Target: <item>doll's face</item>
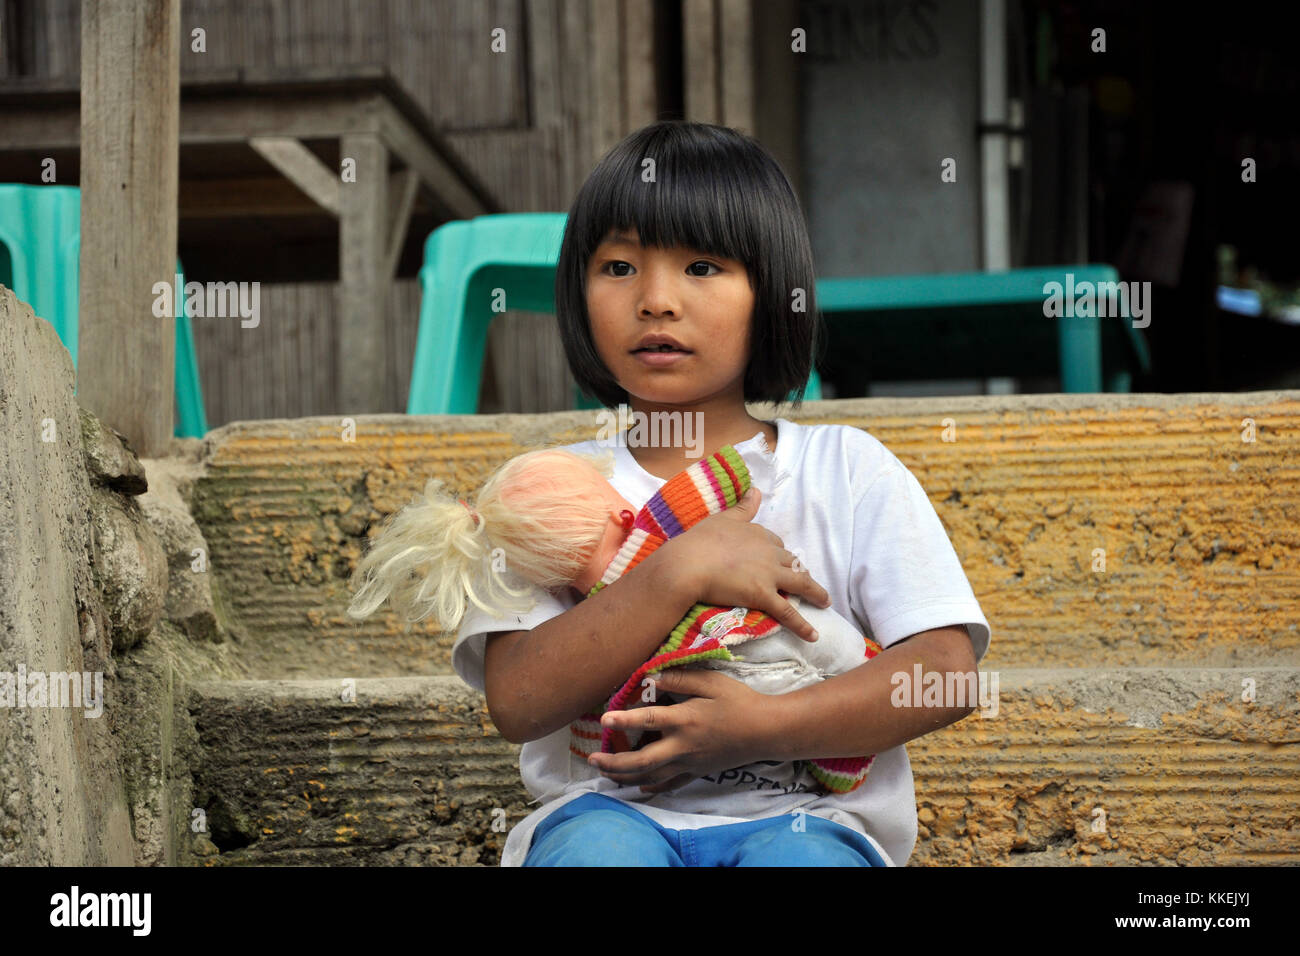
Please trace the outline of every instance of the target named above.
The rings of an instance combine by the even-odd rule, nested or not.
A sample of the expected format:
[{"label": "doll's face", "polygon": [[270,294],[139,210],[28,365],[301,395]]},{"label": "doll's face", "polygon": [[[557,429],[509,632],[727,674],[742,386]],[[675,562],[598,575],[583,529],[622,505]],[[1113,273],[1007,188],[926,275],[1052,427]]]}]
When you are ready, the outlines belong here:
[{"label": "doll's face", "polygon": [[[667,249],[640,246],[635,229],[612,233],[595,249],[587,267],[587,306],[593,340],[600,358],[629,396],[644,404],[696,406],[718,400],[743,401],[744,377],[750,354],[751,329],[755,298],[745,266],[738,261],[682,247]],[[644,336],[654,333],[670,335],[685,350],[674,355],[655,355],[637,351]]]}]

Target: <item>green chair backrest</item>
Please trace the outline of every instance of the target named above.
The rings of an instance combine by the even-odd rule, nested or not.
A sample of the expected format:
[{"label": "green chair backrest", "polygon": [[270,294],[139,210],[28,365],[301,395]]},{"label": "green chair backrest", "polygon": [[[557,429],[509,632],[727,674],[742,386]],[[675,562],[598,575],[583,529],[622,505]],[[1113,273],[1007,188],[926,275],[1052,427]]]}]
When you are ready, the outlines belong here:
[{"label": "green chair backrest", "polygon": [[[50,322],[69,352],[75,368],[78,356],[78,332],[80,193],[78,186],[0,184],[0,280],[40,316]],[[179,417],[174,432],[177,437],[202,437],[207,431],[190,318],[183,310],[176,318],[176,361],[175,392]],[[183,274],[182,265],[177,259],[177,272]]]}]

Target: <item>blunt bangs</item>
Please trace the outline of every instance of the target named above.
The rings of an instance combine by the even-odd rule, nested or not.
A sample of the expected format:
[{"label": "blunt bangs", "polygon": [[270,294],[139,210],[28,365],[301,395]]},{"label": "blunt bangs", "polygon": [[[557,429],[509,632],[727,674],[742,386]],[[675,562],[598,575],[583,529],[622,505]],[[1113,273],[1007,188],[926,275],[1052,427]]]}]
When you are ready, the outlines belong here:
[{"label": "blunt bangs", "polygon": [[[804,217],[787,177],[769,153],[753,139],[727,127],[684,121],[661,121],[630,134],[601,160],[579,191],[568,216],[556,274],[556,314],[570,370],[585,392],[609,408],[628,402],[628,396],[601,361],[592,340],[586,304],[586,268],[595,250],[613,230],[635,229],[643,247],[686,247],[743,263],[755,296],[751,354],[744,382],[745,401],[788,402],[799,403],[818,348],[824,345],[815,298],[815,271]],[[804,290],[797,304],[796,290]]]}]

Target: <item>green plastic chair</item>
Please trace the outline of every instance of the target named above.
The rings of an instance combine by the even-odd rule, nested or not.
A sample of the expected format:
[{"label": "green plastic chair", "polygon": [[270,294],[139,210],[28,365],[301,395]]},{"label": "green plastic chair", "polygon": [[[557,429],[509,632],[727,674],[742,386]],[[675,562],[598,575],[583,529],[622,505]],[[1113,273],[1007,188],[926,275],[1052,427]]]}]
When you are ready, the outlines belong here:
[{"label": "green plastic chair", "polygon": [[1017,376],[1059,372],[1063,392],[1099,392],[1129,392],[1132,369],[1151,370],[1147,344],[1127,313],[1117,316],[1044,316],[1045,289],[1050,282],[1081,284],[1119,281],[1117,271],[1109,265],[1064,265],[1047,268],[891,277],[820,279],[817,284],[817,299],[828,326],[829,344],[820,369],[828,379],[848,383],[848,390],[861,392],[872,379],[890,380]]},{"label": "green plastic chair", "polygon": [[[830,340],[820,364],[822,374],[866,395],[865,383],[873,379],[929,379],[1028,375],[1059,371],[1064,392],[1098,392],[1104,379],[1109,391],[1129,391],[1133,367],[1150,370],[1149,354],[1143,337],[1122,317],[1104,322],[1096,317],[1044,318],[1045,284],[1050,281],[1111,282],[1119,280],[1114,268],[1104,265],[1080,265],[986,273],[930,274],[899,277],[828,278],[816,280],[818,306],[826,319]],[[476,412],[489,322],[493,319],[494,289],[504,291],[503,308],[554,312],[554,273],[567,216],[563,213],[529,213],[484,216],[445,224],[428,237],[420,277],[422,293],[420,323],[407,414],[464,414]],[[809,400],[821,399],[821,379],[814,369],[804,396]],[[575,388],[576,408],[600,408]]]},{"label": "green plastic chair", "polygon": [[[78,327],[80,215],[80,192],[78,187],[51,185],[0,184],[0,283],[8,287],[37,314],[51,323],[70,354],[75,368],[78,356]],[[175,384],[178,420],[173,433],[178,437],[202,437],[207,431],[190,318],[184,310],[176,319]],[[177,260],[177,272],[183,274],[182,264]]]},{"label": "green plastic chair", "polygon": [[[424,264],[419,273],[422,293],[420,321],[407,410],[408,414],[476,414],[489,324],[500,313],[492,308],[499,300],[502,308],[555,313],[555,271],[567,218],[565,213],[492,214],[443,224],[426,240]],[[602,408],[575,386],[575,407],[585,409]],[[811,401],[821,397],[820,381],[814,371],[804,396]]]}]

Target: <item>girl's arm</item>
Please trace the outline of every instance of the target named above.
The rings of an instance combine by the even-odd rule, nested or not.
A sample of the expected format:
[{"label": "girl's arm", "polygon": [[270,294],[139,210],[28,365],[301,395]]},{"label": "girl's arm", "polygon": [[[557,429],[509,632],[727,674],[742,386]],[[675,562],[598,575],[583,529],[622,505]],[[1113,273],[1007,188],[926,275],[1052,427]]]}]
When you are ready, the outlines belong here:
[{"label": "girl's arm", "polygon": [[490,714],[501,735],[513,743],[528,742],[550,734],[588,712],[599,712],[611,692],[652,655],[695,602],[694,595],[672,571],[668,542],[603,590],[533,629],[489,634],[486,641],[484,667],[485,691]]},{"label": "girl's arm", "polygon": [[664,670],[656,683],[659,691],[692,695],[692,699],[676,705],[640,708],[606,715],[602,720],[610,726],[645,729],[650,720],[663,738],[636,752],[593,755],[590,762],[616,782],[659,791],[679,786],[690,778],[762,759],[786,760],[840,757],[882,752],[957,721],[975,710],[975,706],[895,707],[891,701],[894,673],[903,672],[912,680],[914,664],[920,663],[923,674],[935,671],[946,674],[978,672],[967,630],[960,626],[928,630],[901,640],[853,670],[799,690],[779,695],[763,695],[727,675],[712,671]]},{"label": "girl's arm", "polygon": [[945,688],[953,685],[946,675],[978,673],[970,638],[964,625],[926,630],[897,642],[861,666],[820,683],[782,695],[775,695],[770,719],[765,723],[764,741],[774,759],[808,759],[883,752],[964,718],[976,708],[978,701],[968,701],[965,706],[955,706],[955,701],[943,701],[943,706],[893,706],[898,684],[892,679],[897,672],[906,674],[909,688],[914,678],[914,664],[921,664],[922,675],[939,671]]}]

